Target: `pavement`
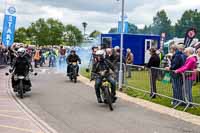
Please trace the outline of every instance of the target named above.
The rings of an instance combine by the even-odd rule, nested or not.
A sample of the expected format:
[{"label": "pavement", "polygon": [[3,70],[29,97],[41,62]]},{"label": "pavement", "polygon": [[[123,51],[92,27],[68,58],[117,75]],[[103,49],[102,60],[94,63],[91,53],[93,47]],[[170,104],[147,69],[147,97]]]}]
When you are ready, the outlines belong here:
[{"label": "pavement", "polygon": [[56,71],[55,69],[42,68],[43,69],[38,69],[39,73],[38,77],[34,77],[32,80],[33,85],[32,92],[27,94],[21,102],[29,108],[35,114],[43,121],[45,121],[48,125],[54,129],[59,133],[124,133],[200,133],[200,126],[172,117],[168,115],[162,114],[141,106],[132,102],[119,98],[117,102],[114,106],[114,110],[112,113],[107,106],[103,104],[97,104],[94,89],[86,84],[79,81],[77,84],[70,82],[64,73]]},{"label": "pavement", "polygon": [[41,125],[32,118],[31,115],[26,112],[13,96],[13,95],[9,89],[10,87],[8,81],[9,83],[9,77],[4,76],[6,71],[7,73],[7,69],[0,69],[0,133],[48,133],[48,131],[43,128],[45,127],[41,127]]}]

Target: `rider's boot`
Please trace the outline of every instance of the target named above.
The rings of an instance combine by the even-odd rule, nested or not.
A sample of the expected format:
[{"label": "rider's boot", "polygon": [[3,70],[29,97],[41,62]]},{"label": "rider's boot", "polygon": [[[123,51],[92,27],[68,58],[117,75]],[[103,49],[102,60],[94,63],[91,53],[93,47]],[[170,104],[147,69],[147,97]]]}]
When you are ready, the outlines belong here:
[{"label": "rider's boot", "polygon": [[112,102],[115,103],[117,99],[116,94],[112,94]]},{"label": "rider's boot", "polygon": [[97,99],[98,103],[103,103],[102,99],[100,98],[102,97],[98,97]]}]

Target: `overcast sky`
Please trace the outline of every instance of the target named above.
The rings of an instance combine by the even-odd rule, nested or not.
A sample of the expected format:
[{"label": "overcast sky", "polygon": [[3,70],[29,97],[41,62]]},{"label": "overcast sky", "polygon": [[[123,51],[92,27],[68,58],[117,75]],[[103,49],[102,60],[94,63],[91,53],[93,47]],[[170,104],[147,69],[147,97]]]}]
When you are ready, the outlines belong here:
[{"label": "overcast sky", "polygon": [[[17,27],[25,26],[26,28],[32,22],[40,18],[48,18],[50,17],[58,19],[65,24],[72,24],[78,26],[82,31],[82,27],[81,23],[85,21],[88,23],[88,27],[87,32],[90,32],[96,29],[102,32],[107,32],[112,27],[116,27],[118,19],[121,9],[121,3],[116,0],[15,0],[17,11]],[[147,25],[151,24],[153,17],[158,10],[165,9],[169,17],[172,21],[174,23],[179,19],[185,10],[190,9],[200,9],[200,0],[125,0],[126,5],[125,9],[127,14],[129,18],[129,22],[134,23],[140,27],[146,24]],[[2,30],[3,20],[5,5],[5,0],[0,0],[0,30]]]}]

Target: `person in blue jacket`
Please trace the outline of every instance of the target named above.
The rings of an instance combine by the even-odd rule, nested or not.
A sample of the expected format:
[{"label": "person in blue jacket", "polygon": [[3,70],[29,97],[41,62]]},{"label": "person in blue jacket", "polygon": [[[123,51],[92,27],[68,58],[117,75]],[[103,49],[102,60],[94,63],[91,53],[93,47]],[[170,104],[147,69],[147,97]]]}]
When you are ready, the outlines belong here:
[{"label": "person in blue jacket", "polygon": [[[173,71],[178,69],[182,67],[183,66],[185,62],[187,57],[186,56],[183,52],[184,50],[184,45],[180,44],[181,45],[172,45],[170,49],[171,49],[171,53],[173,53],[171,64],[171,67],[166,68],[167,70],[171,70]],[[177,74],[173,72],[172,72],[171,77],[172,75],[172,81],[173,95],[174,101],[173,99],[172,105],[174,105],[174,106],[178,104],[180,102],[176,100],[184,100],[183,97],[182,91],[183,83],[183,79],[181,74]]]}]

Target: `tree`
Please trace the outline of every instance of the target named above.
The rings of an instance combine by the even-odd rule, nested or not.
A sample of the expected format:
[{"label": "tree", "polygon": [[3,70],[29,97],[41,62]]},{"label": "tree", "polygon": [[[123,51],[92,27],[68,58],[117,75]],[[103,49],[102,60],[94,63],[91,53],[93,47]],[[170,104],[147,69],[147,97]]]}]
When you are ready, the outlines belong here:
[{"label": "tree", "polygon": [[80,44],[83,40],[83,36],[80,30],[76,27],[72,25],[67,25],[64,29],[64,36],[63,38],[65,42],[64,44],[66,45],[73,46],[80,45]]},{"label": "tree", "polygon": [[14,39],[15,42],[26,43],[26,42],[28,38],[27,34],[27,30],[23,27],[18,28],[15,32],[15,41]]},{"label": "tree", "polygon": [[118,33],[118,29],[116,28],[111,28],[108,33]]},{"label": "tree", "polygon": [[[188,10],[184,12],[180,20],[179,19],[175,26],[175,33],[176,31],[175,35],[178,37],[182,37],[182,38],[184,37],[186,32],[189,28],[193,27],[197,29],[200,29],[200,12],[197,11],[199,10]],[[197,37],[200,38],[200,34],[198,31],[197,33]]]},{"label": "tree", "polygon": [[49,40],[49,44],[52,45],[58,45],[62,43],[62,38],[64,30],[64,25],[60,22],[57,20],[55,20],[51,18],[49,20],[48,18],[46,22],[48,26],[48,35],[49,39],[47,40]]},{"label": "tree", "polygon": [[128,33],[132,33],[133,34],[138,33],[138,28],[135,24],[129,23],[128,24],[128,28],[129,26]]},{"label": "tree", "polygon": [[143,29],[139,30],[139,33],[146,34],[152,34],[152,26],[151,25],[149,26],[145,25],[145,27]]},{"label": "tree", "polygon": [[83,22],[82,25],[84,29],[84,37],[86,34],[86,29],[88,24],[85,22]]},{"label": "tree", "polygon": [[50,43],[49,40],[50,36],[47,35],[49,35],[48,33],[49,31],[48,26],[44,19],[41,18],[39,19],[35,22],[31,24],[31,25],[28,29],[28,34],[31,40],[34,44],[42,46],[44,45],[48,45]]},{"label": "tree", "polygon": [[95,38],[99,35],[101,34],[101,32],[96,30],[95,30],[88,36]]},{"label": "tree", "polygon": [[62,39],[64,30],[64,26],[60,21],[50,18],[45,21],[44,19],[40,19],[33,23],[31,25],[27,30],[29,38],[36,44],[40,45],[58,45],[62,43]]},{"label": "tree", "polygon": [[166,38],[167,40],[172,38],[174,34],[175,33],[170,33],[172,32],[171,27],[171,21],[167,16],[166,12],[164,10],[160,10],[162,11],[157,12],[156,16],[153,18],[152,31],[152,33],[156,34],[160,34],[159,35],[164,32],[165,34],[166,32],[167,36]]}]

